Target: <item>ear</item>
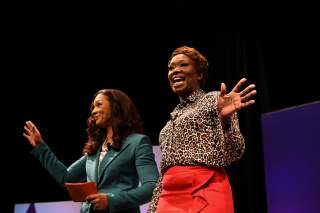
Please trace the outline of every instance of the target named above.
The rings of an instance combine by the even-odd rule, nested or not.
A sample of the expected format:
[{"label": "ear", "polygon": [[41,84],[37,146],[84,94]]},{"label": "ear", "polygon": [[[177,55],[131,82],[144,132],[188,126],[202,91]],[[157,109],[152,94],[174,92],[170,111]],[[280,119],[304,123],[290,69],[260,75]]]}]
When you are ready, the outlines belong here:
[{"label": "ear", "polygon": [[203,77],[203,73],[200,73],[198,72],[197,80],[200,81],[201,81]]}]

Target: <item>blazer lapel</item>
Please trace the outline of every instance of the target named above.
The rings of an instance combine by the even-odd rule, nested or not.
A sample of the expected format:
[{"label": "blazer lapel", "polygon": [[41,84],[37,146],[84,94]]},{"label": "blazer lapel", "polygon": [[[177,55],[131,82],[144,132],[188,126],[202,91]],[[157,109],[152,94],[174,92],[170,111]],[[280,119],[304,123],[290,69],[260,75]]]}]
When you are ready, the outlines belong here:
[{"label": "blazer lapel", "polygon": [[106,155],[100,163],[98,171],[99,171],[98,174],[98,179],[97,183],[101,180],[101,176],[109,165],[130,145],[129,143],[124,143],[121,148],[118,152],[114,152],[113,151],[112,156],[106,156],[111,153],[107,153]]}]

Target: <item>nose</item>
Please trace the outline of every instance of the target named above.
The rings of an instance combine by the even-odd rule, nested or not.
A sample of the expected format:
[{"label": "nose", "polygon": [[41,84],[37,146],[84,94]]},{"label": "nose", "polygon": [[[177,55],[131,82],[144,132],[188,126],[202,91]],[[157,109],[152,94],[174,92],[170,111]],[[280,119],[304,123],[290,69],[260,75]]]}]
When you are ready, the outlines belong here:
[{"label": "nose", "polygon": [[181,72],[181,70],[177,67],[173,68],[175,69],[169,70],[168,75],[169,78],[173,77],[172,76],[177,74]]},{"label": "nose", "polygon": [[98,113],[97,112],[96,107],[95,109],[94,107],[91,113],[93,117],[94,116]]}]

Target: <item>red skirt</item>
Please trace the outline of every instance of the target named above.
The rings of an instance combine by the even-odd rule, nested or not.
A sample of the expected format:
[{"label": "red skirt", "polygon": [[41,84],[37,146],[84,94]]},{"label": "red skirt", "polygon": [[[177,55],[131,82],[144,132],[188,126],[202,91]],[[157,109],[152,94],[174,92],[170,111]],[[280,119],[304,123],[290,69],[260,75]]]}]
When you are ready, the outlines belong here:
[{"label": "red skirt", "polygon": [[229,181],[224,169],[223,167],[215,168],[211,168],[200,166],[175,166],[170,168],[169,168],[163,176],[162,189],[158,203],[156,213],[194,213],[198,212],[205,213],[234,213],[232,190]]}]

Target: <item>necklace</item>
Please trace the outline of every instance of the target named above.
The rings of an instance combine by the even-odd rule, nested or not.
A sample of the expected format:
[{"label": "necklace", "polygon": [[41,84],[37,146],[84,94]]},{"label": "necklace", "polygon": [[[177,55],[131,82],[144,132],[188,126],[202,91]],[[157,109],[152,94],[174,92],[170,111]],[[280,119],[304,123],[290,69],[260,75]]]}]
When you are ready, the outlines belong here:
[{"label": "necklace", "polygon": [[110,146],[113,142],[112,138],[106,138],[102,146],[102,152],[107,152],[108,151]]}]

